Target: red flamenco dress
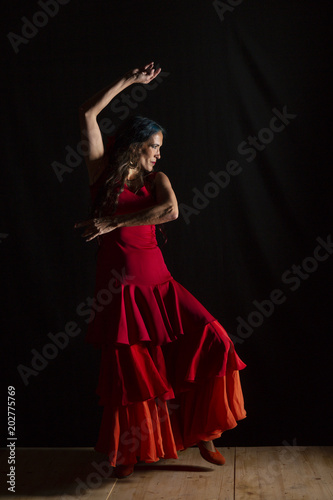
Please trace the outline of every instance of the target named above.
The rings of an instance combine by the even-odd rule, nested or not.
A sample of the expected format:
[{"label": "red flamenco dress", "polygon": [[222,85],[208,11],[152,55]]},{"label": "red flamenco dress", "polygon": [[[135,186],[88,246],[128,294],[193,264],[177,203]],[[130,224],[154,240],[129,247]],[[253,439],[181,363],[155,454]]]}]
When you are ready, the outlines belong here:
[{"label": "red flamenco dress", "polygon": [[[95,297],[98,309],[93,320],[89,324],[86,341],[101,349],[101,364],[98,386],[96,391],[100,398],[99,404],[104,407],[98,441],[94,450],[107,454],[111,466],[133,464],[139,461],[154,462],[162,458],[177,458],[177,451],[194,445],[202,440],[216,439],[225,431],[236,426],[236,421],[246,417],[239,373],[245,366],[236,353],[232,342],[221,325],[184,287],[174,280],[166,266],[161,251],[157,244],[154,224],[130,227],[121,227],[101,237],[97,260]],[[124,214],[144,209],[156,204],[150,188],[151,183],[147,182],[136,194],[126,187],[119,197],[117,214]],[[93,199],[105,178],[103,174],[91,188],[91,194]]]}]

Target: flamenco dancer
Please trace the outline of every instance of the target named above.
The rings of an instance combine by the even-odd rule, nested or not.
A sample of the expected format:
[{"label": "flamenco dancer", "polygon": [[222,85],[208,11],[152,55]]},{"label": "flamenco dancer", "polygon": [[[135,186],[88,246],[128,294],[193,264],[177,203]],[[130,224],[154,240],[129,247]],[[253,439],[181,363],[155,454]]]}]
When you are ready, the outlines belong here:
[{"label": "flamenco dancer", "polygon": [[177,451],[197,445],[203,458],[212,464],[223,465],[226,459],[215,449],[213,440],[220,437],[223,432],[236,426],[237,421],[246,417],[239,373],[246,366],[237,355],[232,342],[221,325],[187,290],[174,280],[166,266],[156,239],[155,226],[177,219],[178,215],[177,198],[165,173],[154,171],[155,164],[161,157],[164,129],[152,120],[136,116],[123,123],[105,148],[97,119],[98,114],[121,92],[134,83],[148,84],[161,72],[151,63],[139,69],[134,69],[84,103],[80,109],[81,130],[89,145],[86,159],[89,175],[92,200],[92,218],[74,226],[84,228],[82,235],[88,242],[97,237],[99,245],[97,260],[95,297],[98,308],[89,325],[86,340],[101,350],[101,364],[97,390],[103,410],[102,421],[95,450],[107,454],[117,476],[121,478],[131,475],[138,460],[146,462],[155,462],[162,458],[178,458]]}]

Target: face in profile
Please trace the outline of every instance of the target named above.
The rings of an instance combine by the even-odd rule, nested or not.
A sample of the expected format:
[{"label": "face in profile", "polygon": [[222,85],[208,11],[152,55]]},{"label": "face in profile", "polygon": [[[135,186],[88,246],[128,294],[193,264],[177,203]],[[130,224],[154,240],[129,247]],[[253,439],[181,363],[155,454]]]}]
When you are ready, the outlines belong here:
[{"label": "face in profile", "polygon": [[161,157],[160,150],[162,146],[163,142],[163,134],[159,131],[151,136],[147,141],[143,143],[141,153],[139,160],[139,166],[147,171],[152,171],[157,161]]}]

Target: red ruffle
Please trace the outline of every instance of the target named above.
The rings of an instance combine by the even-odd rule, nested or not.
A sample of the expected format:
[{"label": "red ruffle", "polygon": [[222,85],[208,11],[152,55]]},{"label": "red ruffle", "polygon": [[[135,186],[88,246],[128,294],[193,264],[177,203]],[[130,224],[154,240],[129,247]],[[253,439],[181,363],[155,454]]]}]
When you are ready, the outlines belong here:
[{"label": "red ruffle", "polygon": [[136,284],[118,284],[118,288],[113,287],[109,302],[104,304],[89,326],[86,341],[98,346],[117,343],[132,345],[142,342],[149,341],[156,345],[161,345],[172,342],[183,336],[185,332],[193,332],[193,326],[201,332],[205,325],[216,320],[192,294],[172,278],[167,281],[153,286]]},{"label": "red ruffle", "polygon": [[177,394],[190,389],[193,383],[200,383],[216,377],[222,377],[226,375],[227,371],[240,370],[246,366],[240,359],[236,353],[232,342],[221,325],[216,320],[202,328],[188,334],[174,342],[161,346],[143,342],[133,345],[105,346],[102,351],[102,356],[99,383],[97,391],[101,399],[100,404],[105,405],[110,397],[114,399],[121,395],[121,400],[117,399],[119,404],[126,405],[158,397],[164,400],[172,399]]},{"label": "red ruffle", "polygon": [[104,406],[102,421],[96,450],[110,455],[110,465],[135,463],[138,458],[147,462],[153,462],[161,458],[177,458],[177,450],[191,446],[202,440],[208,440],[220,437],[221,433],[236,426],[238,420],[245,418],[244,402],[239,377],[239,370],[246,366],[239,358],[234,349],[232,342],[221,325],[215,320],[202,328],[183,335],[178,340],[161,345],[155,345],[151,342],[140,342],[134,345],[103,345],[100,375],[97,391],[100,397],[100,404]]}]

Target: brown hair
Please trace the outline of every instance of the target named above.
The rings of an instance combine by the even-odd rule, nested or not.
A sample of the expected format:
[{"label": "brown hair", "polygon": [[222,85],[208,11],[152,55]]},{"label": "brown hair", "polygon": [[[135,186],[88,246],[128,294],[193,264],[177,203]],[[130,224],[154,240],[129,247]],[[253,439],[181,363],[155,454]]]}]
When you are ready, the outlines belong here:
[{"label": "brown hair", "polygon": [[[142,145],[154,134],[158,132],[165,134],[165,130],[155,122],[147,118],[139,116],[133,116],[121,125],[112,139],[111,137],[109,147],[106,152],[108,156],[108,164],[106,168],[105,176],[106,180],[99,190],[95,198],[92,208],[92,217],[100,217],[106,214],[110,215],[115,213],[120,195],[124,189],[126,179],[129,169],[135,168],[138,164],[142,149]],[[139,173],[142,184],[150,173],[142,168]]]}]

